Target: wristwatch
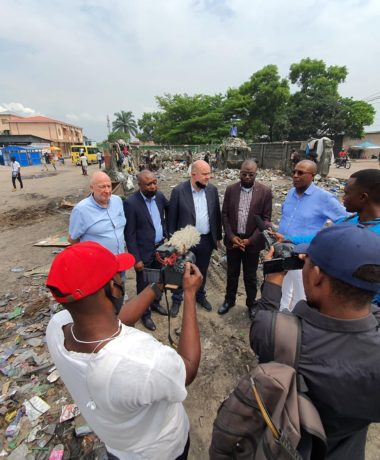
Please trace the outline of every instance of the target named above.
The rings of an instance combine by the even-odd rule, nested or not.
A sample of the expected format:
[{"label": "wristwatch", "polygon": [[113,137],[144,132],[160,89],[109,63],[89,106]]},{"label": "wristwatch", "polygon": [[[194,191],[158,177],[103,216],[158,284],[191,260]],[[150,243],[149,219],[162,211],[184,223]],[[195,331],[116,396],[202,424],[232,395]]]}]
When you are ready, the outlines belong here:
[{"label": "wristwatch", "polygon": [[162,292],[156,283],[152,282],[150,286],[153,291],[154,291],[156,300],[158,301],[160,300],[162,296]]}]

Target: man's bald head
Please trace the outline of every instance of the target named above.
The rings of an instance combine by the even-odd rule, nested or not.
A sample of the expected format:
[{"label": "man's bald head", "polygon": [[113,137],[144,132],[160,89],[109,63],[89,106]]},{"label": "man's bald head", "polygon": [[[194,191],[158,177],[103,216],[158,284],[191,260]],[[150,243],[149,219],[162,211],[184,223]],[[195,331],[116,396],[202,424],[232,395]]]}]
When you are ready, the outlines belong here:
[{"label": "man's bald head", "polygon": [[105,172],[101,171],[96,171],[91,175],[90,182],[90,186],[92,186],[98,182],[100,181],[109,180],[110,182],[110,177]]},{"label": "man's bald head", "polygon": [[302,160],[296,164],[296,167],[299,166],[303,167],[301,168],[306,168],[306,170],[314,175],[317,174],[317,167],[316,163],[310,160]]},{"label": "man's bald head", "polygon": [[242,164],[240,169],[242,170],[246,168],[255,168],[256,171],[257,169],[257,164],[254,160],[250,159],[246,159],[248,160],[244,160]]},{"label": "man's bald head", "polygon": [[154,197],[157,191],[157,179],[154,173],[153,173],[149,170],[145,169],[140,172],[137,177],[138,184],[140,191],[146,198],[150,199]]},{"label": "man's bald head", "polygon": [[211,172],[210,165],[206,162],[202,160],[197,160],[192,164],[191,169],[191,180],[193,187],[198,188],[196,189],[201,189],[206,187],[210,179]]},{"label": "man's bald head", "polygon": [[106,173],[102,171],[98,171],[93,173],[90,180],[90,189],[94,199],[102,207],[107,207],[112,194],[112,185],[110,177]]},{"label": "man's bald head", "polygon": [[154,173],[147,169],[143,169],[145,170],[140,171],[137,176],[137,181],[139,185],[143,180],[148,179],[154,179],[155,177]]},{"label": "man's bald head", "polygon": [[303,194],[310,185],[313,181],[314,177],[317,172],[317,168],[316,164],[312,161],[308,160],[302,160],[296,164],[292,173],[293,175],[293,184],[296,189],[298,194]]}]

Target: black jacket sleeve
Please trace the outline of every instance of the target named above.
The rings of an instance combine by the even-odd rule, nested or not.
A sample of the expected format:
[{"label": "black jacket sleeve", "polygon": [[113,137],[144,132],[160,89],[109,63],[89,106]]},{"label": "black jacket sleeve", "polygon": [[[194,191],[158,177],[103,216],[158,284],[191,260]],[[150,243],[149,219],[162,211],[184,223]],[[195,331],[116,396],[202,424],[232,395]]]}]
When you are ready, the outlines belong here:
[{"label": "black jacket sleeve", "polygon": [[269,282],[264,282],[261,299],[258,300],[257,311],[252,322],[250,330],[250,346],[258,357],[260,363],[272,361],[274,356],[273,349],[272,324],[274,320],[274,313],[278,311],[279,309],[281,298],[281,286],[276,285]]}]

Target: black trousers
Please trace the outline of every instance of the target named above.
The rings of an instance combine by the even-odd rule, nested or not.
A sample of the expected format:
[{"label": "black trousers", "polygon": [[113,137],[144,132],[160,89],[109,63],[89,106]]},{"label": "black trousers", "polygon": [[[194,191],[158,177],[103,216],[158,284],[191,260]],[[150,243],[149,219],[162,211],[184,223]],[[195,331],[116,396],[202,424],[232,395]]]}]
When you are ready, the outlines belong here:
[{"label": "black trousers", "polygon": [[[201,239],[199,244],[191,249],[195,256],[196,260],[195,264],[196,264],[203,276],[202,284],[197,292],[196,297],[197,301],[202,301],[206,296],[205,287],[207,276],[208,267],[210,262],[211,256],[214,248],[214,244],[213,239],[211,233],[205,235],[201,235]],[[175,302],[181,303],[183,299],[183,289],[178,289],[173,292],[172,300]]]},{"label": "black trousers", "polygon": [[[144,279],[143,271],[139,271],[141,272],[136,272],[136,289],[138,295],[149,283],[150,282],[145,282]],[[152,256],[152,260],[149,262],[144,262],[144,267],[147,268],[159,269],[161,266],[154,256]],[[143,317],[144,318],[150,317],[151,315],[151,306],[153,305],[157,305],[160,303],[156,300],[155,300],[148,309],[144,312]]]},{"label": "black trousers", "polygon": [[21,178],[21,174],[19,173],[18,172],[16,176],[13,176],[12,174],[12,183],[14,188],[16,189],[16,178],[20,184],[21,190],[23,187],[23,183]]},{"label": "black trousers", "polygon": [[235,248],[233,249],[227,249],[227,285],[226,289],[225,302],[227,302],[231,305],[235,304],[238,285],[241,267],[242,264],[243,268],[243,276],[246,293],[246,305],[250,308],[254,306],[257,293],[257,278],[256,274],[259,260],[259,253],[247,251],[244,252],[239,249]]}]

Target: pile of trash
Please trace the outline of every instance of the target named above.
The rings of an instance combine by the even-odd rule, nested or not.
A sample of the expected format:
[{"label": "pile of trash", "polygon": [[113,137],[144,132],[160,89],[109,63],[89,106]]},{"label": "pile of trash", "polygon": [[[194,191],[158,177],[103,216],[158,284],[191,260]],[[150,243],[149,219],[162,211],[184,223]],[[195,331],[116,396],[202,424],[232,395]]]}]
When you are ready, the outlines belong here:
[{"label": "pile of trash", "polygon": [[0,440],[0,458],[6,458],[10,460],[59,460],[65,458],[92,459],[107,459],[106,448],[87,425],[78,408],[72,401],[60,378],[59,373],[52,362],[45,343],[45,332],[49,319],[60,308],[43,286],[44,274],[30,279],[30,286],[24,289],[19,297],[8,293],[0,299],[0,323],[1,327],[0,346],[0,381],[1,385],[0,412],[2,416]]}]

